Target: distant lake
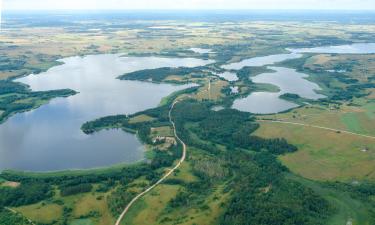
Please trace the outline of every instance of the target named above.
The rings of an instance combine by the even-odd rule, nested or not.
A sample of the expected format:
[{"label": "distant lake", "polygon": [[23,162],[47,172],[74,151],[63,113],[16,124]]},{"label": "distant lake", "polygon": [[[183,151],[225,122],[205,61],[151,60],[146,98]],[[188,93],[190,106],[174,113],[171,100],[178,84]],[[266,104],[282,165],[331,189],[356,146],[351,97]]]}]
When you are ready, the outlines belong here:
[{"label": "distant lake", "polygon": [[308,75],[294,71],[296,70],[280,67],[268,67],[276,72],[261,74],[252,78],[253,82],[258,83],[263,83],[272,84],[279,87],[280,91],[275,93],[267,92],[253,92],[247,97],[235,100],[233,104],[233,108],[243,111],[246,111],[258,114],[268,114],[280,112],[293,108],[298,107],[298,105],[279,98],[280,95],[287,93],[292,93],[308,99],[317,99],[326,97],[314,91],[322,89],[316,84],[305,79]]},{"label": "distant lake", "polygon": [[237,81],[238,79],[238,77],[236,73],[230,72],[225,72],[216,74],[218,76],[223,78],[228,81]]},{"label": "distant lake", "polygon": [[280,62],[290,59],[294,59],[302,57],[302,54],[294,53],[290,53],[286,54],[279,54],[252,58],[243,60],[239,62],[223,65],[222,68],[229,70],[239,70],[243,68],[244,67],[258,67],[267,65],[271,65]]},{"label": "distant lake", "polygon": [[33,171],[47,171],[73,169],[83,169],[110,166],[114,164],[135,162],[144,159],[144,150],[141,144],[134,135],[118,130],[108,130],[89,135],[84,134],[80,129],[81,125],[87,121],[110,115],[123,114],[130,114],[157,106],[163,98],[176,91],[187,88],[193,85],[184,85],[180,86],[133,81],[123,81],[115,79],[122,74],[139,70],[163,67],[195,67],[211,63],[213,61],[190,58],[129,57],[123,57],[116,55],[110,54],[106,55],[94,55],[82,57],[72,57],[59,60],[65,64],[51,68],[47,72],[36,75],[32,75],[16,80],[31,86],[32,91],[40,91],[70,88],[80,93],[66,98],[57,98],[37,109],[28,112],[17,114],[0,125],[0,169],[13,169]]},{"label": "distant lake", "polygon": [[267,92],[252,92],[249,96],[235,100],[232,107],[239,110],[259,114],[268,114],[281,112],[298,106],[297,104],[278,98],[283,94],[288,93],[297,94],[301,97],[314,100],[326,97],[315,92],[322,89],[316,84],[306,79],[308,75],[300,73],[295,70],[281,67],[272,67],[273,64],[292,59],[296,59],[302,57],[302,53],[319,53],[352,54],[366,54],[375,53],[375,43],[360,43],[358,44],[322,47],[295,49],[286,49],[292,53],[286,54],[279,54],[267,56],[257,57],[241,60],[243,61],[223,65],[222,68],[229,70],[239,70],[246,66],[252,67],[261,66],[268,66],[267,68],[276,71],[269,73],[264,73],[251,78],[253,82],[258,83],[272,84],[280,88],[280,92],[275,93]]},{"label": "distant lake", "polygon": [[292,108],[298,107],[298,105],[279,98],[280,94],[279,93],[263,92],[253,92],[247,97],[235,100],[232,107],[239,110],[259,114],[270,114],[285,111]]},{"label": "distant lake", "polygon": [[190,50],[196,53],[200,54],[204,54],[213,53],[211,49],[199,48],[190,48]]},{"label": "distant lake", "polygon": [[323,98],[326,96],[319,94],[315,92],[322,89],[316,84],[306,79],[309,76],[306,74],[300,73],[293,69],[286,68],[280,67],[267,67],[275,72],[268,73],[264,73],[256,76],[252,78],[252,81],[256,83],[263,83],[272,84],[280,88],[280,94],[290,93],[297,94],[303,98],[312,99],[317,100],[315,99]]},{"label": "distant lake", "polygon": [[311,48],[291,49],[287,49],[290,51],[294,53],[326,53],[347,54],[374,54],[375,52],[375,43],[356,43],[358,44],[342,45],[337,46],[319,47]]}]

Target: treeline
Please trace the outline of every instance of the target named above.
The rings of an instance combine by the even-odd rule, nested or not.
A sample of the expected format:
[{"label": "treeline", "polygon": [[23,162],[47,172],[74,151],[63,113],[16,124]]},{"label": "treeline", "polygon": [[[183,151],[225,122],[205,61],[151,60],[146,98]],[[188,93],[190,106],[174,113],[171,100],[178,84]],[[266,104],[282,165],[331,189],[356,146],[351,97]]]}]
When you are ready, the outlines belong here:
[{"label": "treeline", "polygon": [[10,71],[23,69],[26,62],[25,60],[20,58],[18,59],[12,59],[6,56],[2,55],[0,55],[0,71]]},{"label": "treeline", "polygon": [[283,154],[289,152],[293,152],[297,150],[295,146],[288,144],[286,140],[281,138],[271,139],[266,139],[251,135],[255,130],[259,128],[259,124],[254,122],[254,118],[250,113],[242,112],[232,109],[226,109],[218,111],[210,110],[210,104],[200,103],[192,101],[185,101],[176,105],[176,109],[174,111],[173,116],[181,129],[179,131],[184,140],[194,145],[196,142],[191,140],[190,136],[187,132],[183,130],[185,122],[193,122],[199,124],[196,128],[192,130],[200,139],[210,141],[214,143],[219,143],[226,146],[230,149],[241,148],[257,151],[266,150],[274,154]]},{"label": "treeline", "polygon": [[239,80],[243,81],[248,84],[253,84],[252,79],[251,81],[250,77],[253,77],[263,73],[271,72],[273,71],[269,69],[265,66],[261,67],[251,67],[245,66],[236,72],[237,76],[238,76]]},{"label": "treeline", "polygon": [[4,80],[0,80],[0,110],[3,111],[0,115],[0,123],[4,121],[8,117],[13,114],[30,110],[40,106],[42,101],[47,101],[54,98],[59,97],[65,97],[76,94],[76,92],[71,90],[66,89],[62,90],[47,91],[41,92],[32,92],[24,85],[10,81]]},{"label": "treeline", "polygon": [[333,214],[334,210],[326,200],[319,196],[311,189],[306,187],[298,182],[287,179],[284,174],[289,171],[279,163],[274,155],[263,151],[258,153],[252,154],[246,151],[236,150],[234,151],[223,151],[216,155],[212,155],[208,153],[201,153],[198,158],[191,159],[192,171],[197,179],[189,182],[178,179],[170,179],[165,182],[170,185],[178,185],[181,187],[177,195],[169,201],[162,215],[174,214],[181,211],[181,217],[173,218],[167,216],[161,219],[161,222],[168,222],[178,221],[185,216],[184,212],[188,211],[197,210],[201,213],[205,213],[210,212],[209,200],[214,191],[218,190],[218,186],[224,186],[214,197],[214,201],[220,201],[220,195],[227,195],[230,197],[224,202],[220,203],[223,212],[219,217],[216,223],[224,225],[230,224],[245,225],[268,225],[272,224],[305,225],[321,225],[326,224],[327,218]]},{"label": "treeline", "polygon": [[0,187],[0,208],[6,206],[12,207],[30,204],[36,203],[47,198],[51,197],[52,194],[50,185],[44,182],[33,182],[27,181],[29,182],[23,182],[20,186],[15,188],[5,187]]},{"label": "treeline", "polygon": [[[151,184],[156,182],[162,175],[158,169],[166,167],[171,167],[176,160],[180,158],[182,153],[180,145],[170,147],[169,151],[154,149],[154,156],[147,162],[142,163],[124,168],[111,170],[104,172],[95,173],[95,172],[84,175],[66,175],[36,176],[36,177],[8,172],[6,171],[1,174],[2,179],[10,180],[20,182],[21,186],[15,189],[5,188],[0,188],[0,208],[3,206],[18,206],[35,203],[50,198],[52,195],[51,186],[58,186],[61,192],[61,196],[69,196],[92,191],[102,192],[106,192],[116,187],[115,191],[111,193],[107,200],[112,213],[115,217],[131,199],[136,193],[128,187],[133,181],[141,177],[145,177],[146,181]],[[98,186],[94,189],[93,184]]]},{"label": "treeline", "polygon": [[[355,98],[359,98],[368,95],[367,90],[375,87],[375,83],[368,82],[364,83],[359,82],[359,80],[355,79],[344,73],[332,73],[320,68],[315,69],[311,69],[304,67],[304,65],[309,56],[305,56],[298,59],[288,60],[281,63],[284,66],[295,68],[299,71],[305,73],[310,74],[310,78],[315,82],[319,84],[324,87],[324,94],[328,95],[328,99],[323,101],[329,101],[334,103],[338,101],[349,101]],[[347,63],[343,63],[336,66],[335,69],[338,69],[348,71],[352,71],[354,62]]]},{"label": "treeline", "polygon": [[142,70],[129,73],[120,76],[120,79],[125,80],[135,80],[146,81],[151,80],[154,82],[160,82],[162,81],[169,76],[173,75],[178,76],[183,76],[188,75],[192,73],[200,73],[202,69],[201,67],[190,68],[184,67],[175,68],[167,67],[162,67],[164,68],[150,69]]},{"label": "treeline", "polygon": [[3,225],[31,225],[31,223],[25,218],[21,215],[20,214],[16,214],[6,209],[2,208],[0,208],[0,224]]},{"label": "treeline", "polygon": [[232,194],[230,201],[226,204],[224,214],[220,217],[219,224],[258,225],[283,224],[284,225],[313,225],[326,224],[326,219],[334,212],[328,202],[317,195],[310,189],[297,182],[286,179],[284,175],[286,168],[282,166],[272,154],[265,152],[256,153],[255,155],[250,155],[243,152],[230,152],[226,158],[228,158],[235,177],[228,187]]},{"label": "treeline", "polygon": [[82,193],[90,192],[91,191],[93,187],[92,184],[88,183],[81,183],[77,184],[73,184],[75,185],[68,184],[64,184],[59,187],[61,192],[61,196],[68,196],[77,194]]}]

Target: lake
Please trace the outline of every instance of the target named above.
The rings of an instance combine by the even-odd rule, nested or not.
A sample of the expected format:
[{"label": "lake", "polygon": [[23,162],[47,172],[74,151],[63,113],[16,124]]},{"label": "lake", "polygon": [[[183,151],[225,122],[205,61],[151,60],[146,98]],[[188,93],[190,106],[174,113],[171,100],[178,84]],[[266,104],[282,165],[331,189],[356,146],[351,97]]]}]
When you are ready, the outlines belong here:
[{"label": "lake", "polygon": [[243,111],[249,112],[257,114],[270,114],[285,111],[292,108],[298,107],[298,105],[279,98],[280,93],[263,92],[253,92],[248,96],[244,98],[236,99],[233,104],[232,108],[234,108],[238,110]]},{"label": "lake", "polygon": [[237,81],[238,79],[237,74],[235,73],[226,71],[226,72],[214,74],[225,79],[226,80],[231,82],[232,81]]},{"label": "lake", "polygon": [[324,53],[347,54],[366,54],[375,53],[375,43],[366,43],[364,44],[358,44],[322,47],[295,49],[286,49],[292,53],[288,54],[279,54],[267,56],[257,57],[241,60],[243,61],[223,65],[222,68],[229,70],[239,70],[246,66],[267,66],[268,69],[274,70],[274,72],[261,74],[251,78],[253,82],[271,84],[279,87],[280,91],[276,93],[266,92],[252,92],[249,96],[235,100],[232,107],[239,110],[259,114],[269,114],[281,112],[298,106],[297,104],[281,99],[280,100],[280,95],[287,93],[297,94],[303,98],[315,100],[326,96],[317,93],[321,88],[316,84],[306,79],[309,75],[300,73],[293,69],[272,66],[273,64],[292,59],[296,59],[302,57],[302,53]]},{"label": "lake", "polygon": [[188,49],[196,53],[200,54],[204,54],[213,53],[211,49],[199,48],[192,48]]},{"label": "lake", "polygon": [[31,75],[16,80],[30,86],[32,90],[37,91],[53,90],[68,88],[80,93],[66,98],[57,98],[37,109],[28,112],[17,114],[0,125],[0,170],[7,169],[12,169],[34,171],[50,171],[72,169],[83,169],[103,167],[121,163],[130,163],[145,159],[143,146],[134,135],[118,130],[108,130],[89,135],[84,134],[80,129],[81,125],[87,121],[110,115],[123,114],[130,114],[157,106],[163,98],[176,91],[191,87],[193,84],[180,86],[134,81],[122,81],[115,78],[125,73],[146,69],[153,69],[163,67],[194,67],[209,64],[213,61],[190,58],[129,57],[122,57],[117,54],[95,55],[81,57],[72,57],[59,60],[65,64],[50,69],[46,72],[36,75]]},{"label": "lake", "polygon": [[291,93],[296,94],[304,98],[311,99],[315,100],[320,98],[324,98],[326,96],[319,94],[315,92],[322,89],[316,84],[306,79],[309,76],[306,74],[297,72],[295,69],[292,69],[280,67],[267,67],[275,72],[268,73],[264,73],[256,76],[252,78],[252,81],[256,83],[263,83],[272,84],[280,88],[279,94]]},{"label": "lake", "polygon": [[319,47],[311,48],[291,49],[286,49],[294,53],[324,53],[345,54],[374,54],[375,52],[375,43],[356,43],[358,44],[343,45],[333,46]]},{"label": "lake", "polygon": [[292,53],[288,54],[279,54],[267,56],[257,57],[252,58],[243,60],[239,62],[224,65],[221,67],[227,70],[239,70],[246,66],[251,67],[258,67],[268,65],[270,65],[290,59],[294,59],[299,58],[303,55],[302,54],[296,53]]},{"label": "lake", "polygon": [[[274,72],[260,74],[250,79],[255,83],[262,83],[275,85],[281,90],[275,93],[267,92],[253,92],[247,97],[236,99],[233,104],[232,108],[257,114],[268,114],[281,112],[299,106],[296,104],[279,98],[281,94],[289,93],[297,94],[304,98],[315,99],[324,98],[325,96],[316,93],[316,90],[320,90],[320,87],[316,84],[305,79],[308,75],[294,71],[296,70],[280,67],[275,67],[270,66],[266,67]],[[243,60],[237,63],[232,63],[221,67],[225,69],[238,70],[246,66],[263,66],[270,65],[290,59],[294,59],[302,57],[302,54],[296,53],[291,53],[289,54],[281,54],[258,57]]]},{"label": "lake", "polygon": [[272,84],[279,87],[280,91],[275,93],[267,92],[253,92],[247,97],[235,100],[233,104],[233,108],[243,111],[246,111],[258,114],[268,114],[285,111],[292,108],[298,107],[298,105],[296,104],[279,98],[280,95],[287,93],[292,93],[308,99],[316,99],[323,98],[326,96],[316,93],[316,90],[321,90],[321,88],[316,84],[305,79],[308,75],[294,71],[296,70],[280,67],[267,67],[270,69],[274,70],[275,72],[261,74],[252,78],[253,83],[263,83]]}]

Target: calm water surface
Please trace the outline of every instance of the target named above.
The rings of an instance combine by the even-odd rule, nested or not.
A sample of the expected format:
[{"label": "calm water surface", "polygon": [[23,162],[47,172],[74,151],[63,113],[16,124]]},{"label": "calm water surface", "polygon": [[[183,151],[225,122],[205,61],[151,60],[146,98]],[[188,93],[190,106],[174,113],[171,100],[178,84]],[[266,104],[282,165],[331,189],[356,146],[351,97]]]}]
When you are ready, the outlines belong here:
[{"label": "calm water surface", "polygon": [[374,54],[375,52],[375,43],[357,43],[359,44],[343,45],[336,46],[320,47],[311,48],[291,49],[287,49],[290,51],[294,53],[326,53],[347,54]]},{"label": "calm water surface", "polygon": [[287,68],[279,67],[267,67],[273,70],[276,72],[270,73],[264,73],[259,75],[252,78],[253,82],[258,83],[263,83],[272,84],[280,88],[279,94],[291,93],[296,94],[304,98],[311,99],[315,100],[326,96],[322,95],[315,92],[322,89],[316,84],[307,80],[308,75],[301,73],[295,71],[297,70]]},{"label": "calm water surface", "polygon": [[239,62],[233,63],[226,65],[222,66],[222,68],[229,70],[239,70],[246,66],[253,67],[261,66],[270,65],[290,59],[294,59],[299,58],[303,55],[301,54],[295,53],[291,53],[289,54],[280,54],[267,56],[250,58],[251,59],[246,59]]},{"label": "calm water surface", "polygon": [[280,95],[287,93],[292,93],[308,99],[317,99],[326,97],[315,92],[315,90],[320,90],[320,86],[305,79],[307,75],[302,73],[298,73],[293,69],[278,67],[268,67],[276,72],[261,74],[252,78],[253,82],[258,83],[263,83],[272,84],[279,87],[280,91],[275,93],[267,92],[254,92],[244,98],[234,100],[233,108],[243,111],[246,111],[259,114],[268,114],[280,112],[299,106],[296,104],[279,98]]},{"label": "calm water surface", "polygon": [[298,105],[279,98],[280,94],[279,93],[263,92],[253,92],[247,97],[235,100],[232,107],[239,110],[259,114],[270,114],[285,111],[292,108],[298,107]]},{"label": "calm water surface", "polygon": [[127,72],[145,69],[150,69],[162,67],[193,67],[208,64],[212,61],[189,58],[126,57],[120,57],[120,55],[96,55],[83,57],[73,57],[60,60],[66,64],[52,68],[48,71],[38,75],[30,75],[17,81],[28,84],[35,91],[51,90],[69,88],[79,92],[75,95],[67,98],[58,98],[39,108],[28,112],[15,115],[0,126],[0,169],[14,169],[36,171],[45,171],[71,169],[82,169],[107,166],[125,162],[134,162],[143,159],[143,147],[134,135],[118,130],[102,131],[92,135],[86,135],[79,129],[84,122],[105,116],[120,114],[130,114],[157,106],[162,98],[174,92],[193,85],[176,86],[165,84],[157,84],[134,81],[121,81],[115,78]]},{"label": "calm water surface", "polygon": [[294,71],[296,70],[279,67],[272,67],[270,65],[290,59],[296,59],[301,57],[303,53],[325,53],[348,54],[366,54],[375,53],[375,43],[365,43],[363,44],[358,44],[335,46],[297,49],[287,49],[292,53],[288,54],[282,54],[246,59],[239,62],[221,66],[225,69],[239,70],[246,66],[264,66],[268,65],[268,68],[274,70],[274,73],[267,73],[261,74],[252,78],[253,82],[258,83],[264,83],[276,85],[280,88],[280,92],[276,93],[264,92],[255,92],[244,98],[238,99],[234,101],[233,108],[244,111],[260,114],[267,114],[280,112],[299,106],[295,104],[279,98],[280,95],[287,93],[297,94],[302,97],[315,100],[326,96],[317,93],[316,91],[321,89],[318,85],[307,80],[308,75]]},{"label": "calm water surface", "polygon": [[192,48],[188,49],[196,53],[200,54],[204,54],[213,53],[211,49],[199,48]]},{"label": "calm water surface", "polygon": [[227,72],[229,71],[221,73],[215,74],[218,76],[223,78],[228,81],[237,81],[238,79],[237,74],[232,72]]}]

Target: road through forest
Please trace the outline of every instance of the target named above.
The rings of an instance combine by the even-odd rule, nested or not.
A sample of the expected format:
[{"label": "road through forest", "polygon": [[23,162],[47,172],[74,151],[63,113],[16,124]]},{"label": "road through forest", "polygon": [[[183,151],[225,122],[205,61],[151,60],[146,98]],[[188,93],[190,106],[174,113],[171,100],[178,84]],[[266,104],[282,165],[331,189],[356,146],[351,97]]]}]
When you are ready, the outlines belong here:
[{"label": "road through forest", "polygon": [[181,140],[177,134],[176,127],[171,115],[175,105],[175,104],[179,102],[177,101],[172,104],[172,105],[169,111],[169,120],[173,127],[174,133],[175,138],[182,144],[183,150],[182,156],[178,163],[171,169],[159,180],[154,184],[141,193],[134,197],[128,204],[124,210],[118,218],[115,224],[116,225],[120,225],[126,214],[135,202],[143,196],[145,195],[152,190],[166,179],[177,169],[178,169],[185,160],[186,156],[186,150],[187,148],[185,143]]}]

